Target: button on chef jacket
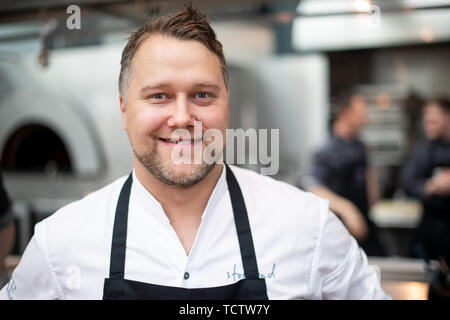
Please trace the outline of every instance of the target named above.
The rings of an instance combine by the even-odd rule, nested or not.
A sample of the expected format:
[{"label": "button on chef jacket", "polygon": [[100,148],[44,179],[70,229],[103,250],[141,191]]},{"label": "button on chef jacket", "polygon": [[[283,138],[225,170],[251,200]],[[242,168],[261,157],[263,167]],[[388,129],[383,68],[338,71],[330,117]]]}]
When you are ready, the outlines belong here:
[{"label": "button on chef jacket", "polygon": [[[290,185],[242,168],[230,166],[242,191],[247,209],[260,277],[265,277],[268,299],[391,299],[380,287],[380,281],[374,268],[368,265],[367,257],[340,221],[329,209],[328,202]],[[125,270],[125,279],[160,285],[187,288],[202,288],[229,285],[244,278],[242,261],[224,167],[222,173],[208,201],[191,252],[187,255],[161,205],[141,184],[133,171],[133,181],[130,195]],[[65,206],[35,226],[35,232],[9,282],[0,292],[1,299],[103,299],[104,279],[108,277],[115,210],[120,191],[127,178],[123,177],[80,200]]]}]

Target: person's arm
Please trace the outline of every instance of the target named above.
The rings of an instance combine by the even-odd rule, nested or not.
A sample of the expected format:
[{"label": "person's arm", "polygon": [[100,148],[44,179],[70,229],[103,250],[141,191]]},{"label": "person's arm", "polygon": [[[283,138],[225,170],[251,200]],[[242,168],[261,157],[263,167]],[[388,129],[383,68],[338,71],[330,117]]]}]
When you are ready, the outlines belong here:
[{"label": "person's arm", "polygon": [[12,250],[14,245],[15,235],[15,231],[14,218],[11,201],[4,187],[3,182],[3,178],[0,170],[0,288],[4,283],[8,275],[5,266],[5,258],[10,254]]},{"label": "person's arm", "polygon": [[364,251],[360,248],[355,240],[349,234],[339,219],[329,211],[324,210],[323,214],[319,239],[314,252],[315,259],[312,268],[312,286],[314,294],[313,299],[332,299],[336,300],[349,299],[356,300],[363,299],[380,300],[391,299],[391,297],[385,293],[381,286],[379,275],[374,267],[369,265],[367,257]]},{"label": "person's arm", "polygon": [[330,203],[330,207],[331,211],[338,215],[348,229],[351,234],[359,241],[360,241],[366,238],[368,234],[368,227],[366,222],[362,214],[353,202],[336,194],[333,191],[322,185],[316,184],[318,185],[310,186],[307,190],[311,192],[322,198],[327,199]]},{"label": "person's arm", "polygon": [[[0,276],[7,273],[6,267],[4,263],[6,258],[11,252],[13,248],[15,236],[15,226],[13,222],[10,222],[8,225],[0,229]],[[0,284],[3,285],[3,283],[0,278]]]},{"label": "person's arm", "polygon": [[27,299],[33,300],[37,299],[41,300],[46,299],[64,299],[63,292],[52,267],[49,258],[46,253],[45,226],[41,223],[36,225],[35,234],[30,241],[22,256],[19,264],[14,271],[8,283],[0,290],[0,300]]},{"label": "person's arm", "polygon": [[368,226],[362,214],[353,202],[340,196],[327,187],[326,188],[326,183],[333,174],[336,169],[332,167],[333,163],[330,163],[330,154],[334,154],[334,150],[325,148],[315,153],[311,162],[309,172],[302,180],[303,187],[308,191],[313,193],[322,198],[327,199],[330,203],[331,210],[342,220],[349,231],[358,241],[363,240],[368,234]]},{"label": "person's arm", "polygon": [[433,195],[444,196],[449,196],[450,194],[450,169],[446,168],[445,169],[441,169],[441,171],[431,178],[426,180],[425,185],[425,194],[429,196]]},{"label": "person's arm", "polygon": [[367,170],[366,176],[367,186],[366,185],[367,191],[369,205],[369,208],[373,206],[380,198],[379,188],[378,173],[377,169],[374,167],[369,167]]},{"label": "person's arm", "polygon": [[435,193],[435,188],[432,178],[427,175],[429,175],[428,168],[428,155],[429,149],[426,144],[422,144],[415,149],[411,156],[406,162],[403,168],[401,183],[403,189],[407,195],[417,198],[422,200]]}]

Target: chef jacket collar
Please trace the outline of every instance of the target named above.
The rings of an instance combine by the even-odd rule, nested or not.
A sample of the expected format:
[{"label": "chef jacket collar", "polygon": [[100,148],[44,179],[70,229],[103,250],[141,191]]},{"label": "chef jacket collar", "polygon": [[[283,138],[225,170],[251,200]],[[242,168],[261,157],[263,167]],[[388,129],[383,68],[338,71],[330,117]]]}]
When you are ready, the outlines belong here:
[{"label": "chef jacket collar", "polygon": [[[133,178],[132,191],[130,191],[136,195],[137,199],[144,209],[146,211],[153,215],[158,219],[164,223],[171,224],[162,206],[158,200],[145,188],[139,180],[135,173],[135,169],[133,169],[132,174]],[[208,212],[214,212],[216,207],[220,201],[222,197],[226,194],[228,190],[226,182],[226,172],[224,164],[219,164],[222,168],[221,174],[215,186],[202,215],[202,220],[211,214]]]}]

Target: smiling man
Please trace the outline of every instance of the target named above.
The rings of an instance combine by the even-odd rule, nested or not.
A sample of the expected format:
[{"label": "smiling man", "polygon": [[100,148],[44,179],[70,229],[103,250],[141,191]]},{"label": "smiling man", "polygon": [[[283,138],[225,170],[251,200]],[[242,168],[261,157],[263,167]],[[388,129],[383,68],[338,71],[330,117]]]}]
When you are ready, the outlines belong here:
[{"label": "smiling man", "polygon": [[[135,166],[139,176],[145,177],[150,185],[156,183],[155,178],[165,184],[189,187],[202,180],[213,170],[212,179],[216,181],[220,174],[221,167],[203,163],[195,165],[193,157],[191,163],[175,166],[171,160],[175,148],[181,142],[185,153],[192,151],[195,143],[202,143],[203,133],[194,140],[194,121],[201,121],[202,131],[211,128],[219,129],[223,137],[228,124],[228,105],[229,99],[226,81],[226,73],[221,73],[220,60],[214,52],[206,48],[202,42],[173,37],[162,34],[152,34],[151,30],[146,30],[134,36],[142,42],[132,61],[127,60],[127,51],[132,47],[127,45],[122,62],[124,75],[121,80],[129,83],[121,83],[122,96],[120,100],[123,119],[123,127],[128,133],[135,154]],[[177,128],[186,128],[193,140],[186,144],[182,135],[172,135]],[[179,32],[188,34],[192,31],[185,25]],[[133,76],[128,75],[131,71]]]},{"label": "smiling man", "polygon": [[[222,48],[209,24],[205,15],[189,5],[183,10],[151,21],[131,36],[122,56],[119,84],[123,129],[127,132],[133,149],[134,169],[128,177],[123,177],[79,201],[70,204],[36,225],[35,233],[8,284],[0,293],[1,298],[18,299],[345,299],[380,299],[389,298],[382,290],[375,270],[368,265],[367,257],[334,214],[329,211],[327,202],[289,185],[241,168],[204,160],[176,163],[173,156],[181,153],[194,161],[196,148],[205,151],[212,142],[204,137],[209,129],[223,135],[223,150],[229,117],[229,92],[227,70]],[[201,123],[201,132],[196,132],[196,123]],[[213,156],[220,158],[220,150]]]}]

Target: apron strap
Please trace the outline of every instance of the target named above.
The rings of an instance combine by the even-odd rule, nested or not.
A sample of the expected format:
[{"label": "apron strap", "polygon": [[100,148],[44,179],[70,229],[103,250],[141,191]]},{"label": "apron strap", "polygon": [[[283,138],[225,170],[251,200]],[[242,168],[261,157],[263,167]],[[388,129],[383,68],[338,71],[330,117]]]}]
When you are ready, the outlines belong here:
[{"label": "apron strap", "polygon": [[124,279],[125,259],[126,247],[127,233],[128,211],[129,200],[132,182],[132,174],[130,174],[121,190],[116,208],[111,252],[110,263],[110,278],[117,278]]},{"label": "apron strap", "polygon": [[247,212],[244,199],[239,185],[231,169],[225,163],[226,171],[226,177],[231,200],[237,232],[240,247],[242,263],[243,263],[244,273],[246,279],[259,279],[259,274],[252,236]]}]

